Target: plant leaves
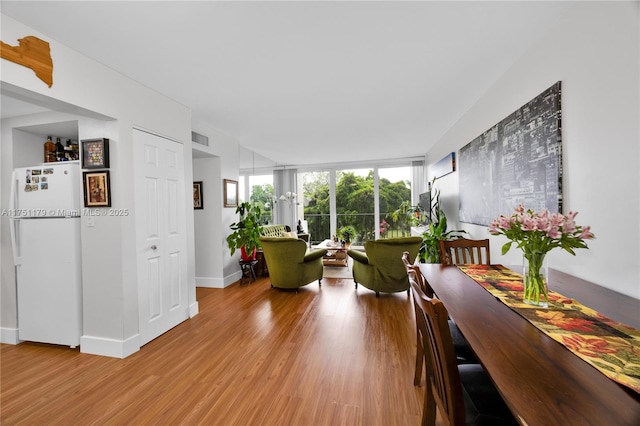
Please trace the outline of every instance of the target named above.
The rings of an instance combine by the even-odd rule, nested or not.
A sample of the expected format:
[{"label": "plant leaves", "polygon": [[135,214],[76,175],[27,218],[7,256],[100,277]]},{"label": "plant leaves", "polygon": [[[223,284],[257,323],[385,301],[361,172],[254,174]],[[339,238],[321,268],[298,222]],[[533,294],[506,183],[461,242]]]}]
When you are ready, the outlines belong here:
[{"label": "plant leaves", "polygon": [[504,255],[510,250],[512,243],[512,241],[510,241],[506,243],[502,246],[502,255]]}]

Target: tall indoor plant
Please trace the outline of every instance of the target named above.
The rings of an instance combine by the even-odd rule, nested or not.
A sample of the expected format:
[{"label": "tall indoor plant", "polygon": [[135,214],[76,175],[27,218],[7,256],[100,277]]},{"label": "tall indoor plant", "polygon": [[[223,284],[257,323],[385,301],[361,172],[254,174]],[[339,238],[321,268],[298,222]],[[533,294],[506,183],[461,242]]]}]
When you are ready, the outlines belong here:
[{"label": "tall indoor plant", "polygon": [[421,263],[441,263],[440,240],[448,240],[456,238],[461,238],[466,231],[460,230],[447,231],[447,218],[440,206],[439,200],[440,192],[434,188],[432,197],[431,214],[435,219],[428,224],[428,228],[422,235],[423,240],[419,250],[418,257]]},{"label": "tall indoor plant", "polygon": [[255,253],[260,244],[259,238],[262,235],[263,229],[261,222],[261,207],[257,204],[247,202],[243,202],[236,207],[236,212],[239,216],[238,221],[231,224],[229,228],[233,231],[226,239],[232,256],[238,248],[241,250],[241,256],[243,260],[251,260],[255,259]]},{"label": "tall indoor plant", "polygon": [[588,248],[585,240],[596,238],[590,231],[590,226],[580,226],[575,223],[576,212],[570,212],[566,215],[555,213],[551,214],[544,208],[538,213],[530,209],[526,210],[521,203],[510,216],[502,215],[492,221],[489,227],[489,232],[493,235],[504,235],[510,240],[502,246],[502,255],[506,254],[514,242],[523,252],[525,270],[523,276],[524,293],[522,298],[525,303],[544,307],[548,307],[548,292],[545,274],[541,272],[546,254],[558,246],[575,256],[574,248]]}]

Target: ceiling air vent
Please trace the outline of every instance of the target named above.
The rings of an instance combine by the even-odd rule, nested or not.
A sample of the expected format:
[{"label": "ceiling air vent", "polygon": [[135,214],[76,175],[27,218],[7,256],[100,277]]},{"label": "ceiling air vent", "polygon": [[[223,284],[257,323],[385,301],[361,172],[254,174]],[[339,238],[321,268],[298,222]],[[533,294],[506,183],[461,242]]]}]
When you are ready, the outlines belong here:
[{"label": "ceiling air vent", "polygon": [[209,146],[209,139],[208,137],[192,131],[192,142],[205,146]]}]

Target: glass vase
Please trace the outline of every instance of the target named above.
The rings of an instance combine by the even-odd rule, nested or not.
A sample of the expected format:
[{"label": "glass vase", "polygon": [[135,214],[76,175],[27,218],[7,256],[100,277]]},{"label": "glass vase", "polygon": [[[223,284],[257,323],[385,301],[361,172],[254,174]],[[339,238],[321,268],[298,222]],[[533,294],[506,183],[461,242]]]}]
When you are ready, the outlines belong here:
[{"label": "glass vase", "polygon": [[523,283],[524,287],[523,298],[524,303],[541,307],[548,308],[548,268],[546,258],[546,253],[524,253],[523,262]]}]

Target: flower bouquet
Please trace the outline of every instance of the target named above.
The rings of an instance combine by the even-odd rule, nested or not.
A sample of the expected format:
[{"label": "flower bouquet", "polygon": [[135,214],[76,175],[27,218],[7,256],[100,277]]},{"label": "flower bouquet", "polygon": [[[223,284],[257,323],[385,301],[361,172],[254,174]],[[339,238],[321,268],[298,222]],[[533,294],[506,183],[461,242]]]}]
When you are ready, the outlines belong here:
[{"label": "flower bouquet", "polygon": [[574,248],[589,248],[584,240],[595,239],[594,234],[590,232],[590,226],[584,226],[576,225],[575,220],[577,212],[570,212],[566,215],[555,213],[551,214],[544,208],[538,213],[527,208],[527,211],[521,203],[510,216],[501,216],[493,220],[489,226],[489,232],[493,235],[505,235],[510,241],[504,244],[502,248],[502,255],[508,253],[514,241],[523,252],[526,268],[523,276],[524,290],[524,303],[548,307],[548,298],[546,278],[541,271],[546,254],[554,248],[560,247],[575,256]]}]

